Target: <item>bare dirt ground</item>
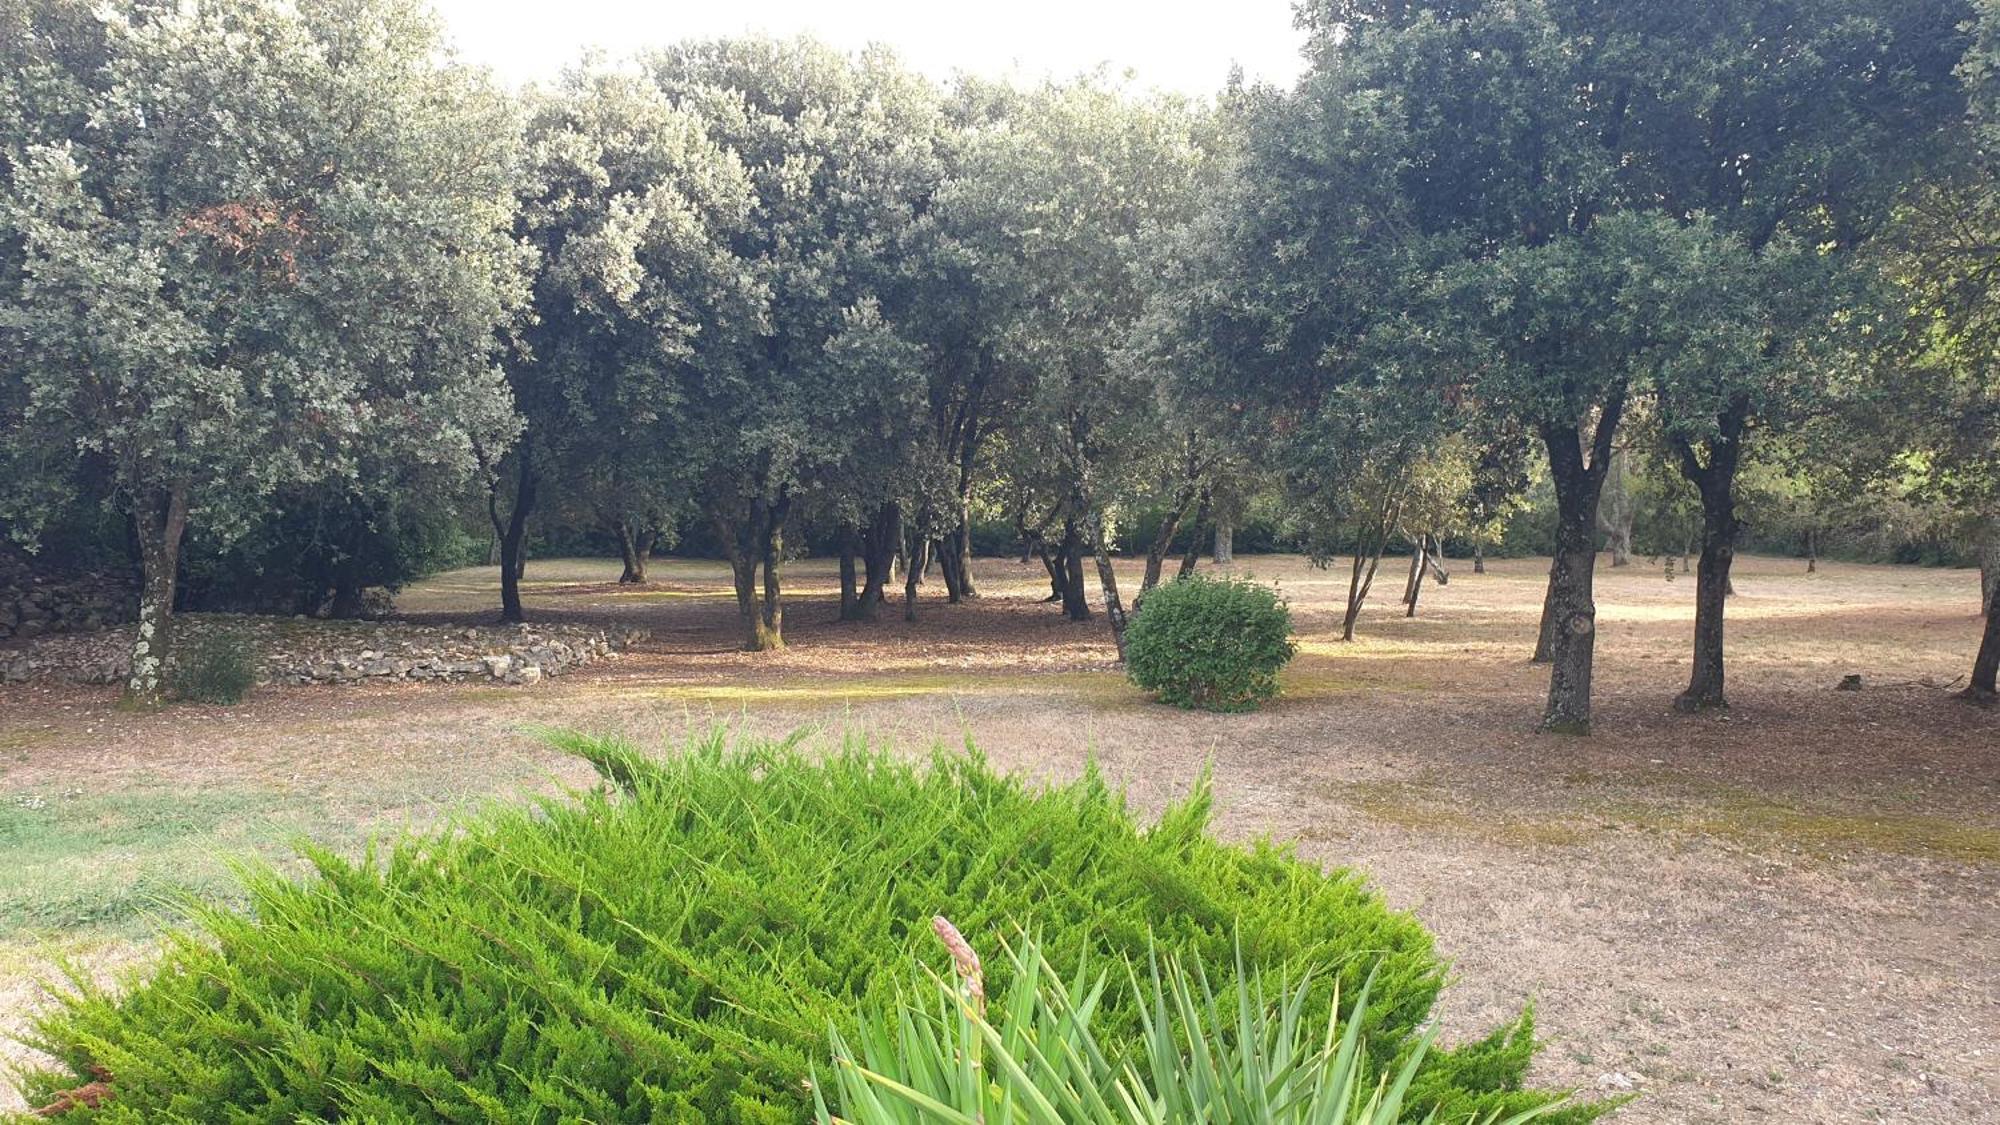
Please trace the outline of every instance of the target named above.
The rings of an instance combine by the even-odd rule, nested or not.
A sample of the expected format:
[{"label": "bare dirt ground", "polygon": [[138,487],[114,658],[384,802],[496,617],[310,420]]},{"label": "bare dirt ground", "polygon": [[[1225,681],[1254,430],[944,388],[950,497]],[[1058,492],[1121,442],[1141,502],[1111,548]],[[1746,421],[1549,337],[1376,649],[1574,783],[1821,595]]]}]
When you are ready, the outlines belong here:
[{"label": "bare dirt ground", "polygon": [[[228,898],[221,855],[282,855],[296,832],[347,845],[480,799],[586,780],[532,739],[536,725],[569,725],[663,738],[718,720],[761,732],[859,733],[916,753],[971,736],[999,764],[1041,776],[1070,776],[1092,755],[1154,810],[1213,768],[1223,834],[1294,841],[1302,856],[1357,868],[1431,927],[1457,972],[1439,1011],[1448,1037],[1478,1033],[1532,1001],[1545,1044],[1533,1080],[1596,1092],[1639,1091],[1619,1122],[2000,1122],[2000,715],[1954,701],[1945,686],[1968,667],[1977,636],[1976,581],[1968,572],[1829,564],[1810,577],[1796,560],[1741,559],[1730,609],[1731,711],[1683,718],[1668,707],[1686,674],[1693,583],[1644,565],[1599,572],[1598,733],[1582,741],[1535,732],[1545,672],[1527,663],[1546,562],[1514,559],[1428,592],[1416,619],[1400,616],[1401,573],[1384,573],[1354,645],[1336,640],[1345,570],[1313,571],[1297,558],[1251,558],[1236,570],[1279,583],[1292,603],[1302,646],[1280,701],[1253,716],[1194,715],[1150,703],[1121,679],[1102,621],[1075,626],[1042,604],[1039,570],[983,560],[979,601],[946,607],[929,588],[917,623],[835,624],[830,564],[793,567],[785,653],[738,653],[726,567],[661,561],[647,587],[618,588],[615,562],[535,561],[525,589],[533,614],[649,627],[654,641],[622,659],[531,688],[393,684],[273,689],[234,709],[177,706],[151,716],[116,712],[110,689],[0,688],[0,1031],[22,1027],[56,956],[100,972],[143,960],[176,890]],[[399,608],[418,619],[469,620],[492,612],[494,572],[469,569],[407,591]],[[1831,690],[1849,672],[1865,677],[1861,692]]]}]

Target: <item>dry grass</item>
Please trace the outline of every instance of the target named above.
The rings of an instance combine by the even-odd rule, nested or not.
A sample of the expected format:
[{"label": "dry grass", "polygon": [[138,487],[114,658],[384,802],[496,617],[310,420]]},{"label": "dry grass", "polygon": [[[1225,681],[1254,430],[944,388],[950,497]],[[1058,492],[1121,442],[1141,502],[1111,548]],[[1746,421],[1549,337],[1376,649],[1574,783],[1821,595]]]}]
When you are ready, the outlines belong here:
[{"label": "dry grass", "polygon": [[[634,655],[529,689],[387,684],[271,690],[236,709],[179,706],[153,716],[116,713],[108,689],[0,688],[0,900],[25,904],[0,939],[0,1023],[56,950],[101,967],[143,954],[146,924],[137,914],[49,923],[33,911],[36,886],[135,902],[160,872],[250,850],[281,856],[283,828],[347,842],[404,823],[425,824],[464,801],[586,780],[523,733],[549,723],[650,735],[722,719],[764,732],[861,729],[915,751],[973,736],[998,763],[1039,776],[1072,775],[1090,754],[1154,808],[1213,765],[1225,831],[1293,840],[1304,855],[1358,865],[1435,929],[1460,973],[1442,1014],[1448,1031],[1488,1026],[1532,996],[1551,1042],[1538,1081],[1594,1087],[1630,1080],[1647,1093],[1620,1121],[2000,1121],[2000,944],[1991,937],[2000,890],[2000,716],[1956,703],[1942,687],[1967,669],[1977,634],[1975,581],[1967,572],[1832,564],[1810,577],[1796,560],[1743,558],[1730,608],[1731,712],[1687,719],[1668,707],[1686,674],[1693,582],[1644,566],[1599,572],[1598,734],[1580,741],[1535,732],[1545,672],[1527,663],[1546,563],[1516,559],[1427,591],[1419,617],[1400,616],[1400,573],[1386,571],[1353,645],[1336,639],[1345,570],[1315,571],[1296,558],[1255,558],[1237,570],[1278,583],[1292,603],[1302,646],[1277,702],[1252,716],[1212,716],[1153,705],[1121,678],[1102,621],[1071,625],[1046,604],[1039,569],[985,559],[978,602],[945,607],[931,587],[913,624],[894,606],[877,625],[834,622],[834,568],[818,561],[791,568],[786,652],[738,652],[726,567],[662,559],[644,588],[620,587],[607,560],[532,561],[524,592],[532,615],[644,625],[655,639]],[[490,619],[496,599],[492,570],[447,573],[406,593],[401,609],[431,620]],[[162,819],[157,857],[89,830],[90,814],[146,820],[146,795],[199,790],[206,812]],[[86,802],[32,848],[18,799]],[[1863,692],[1830,690],[1847,673],[1864,676]]]}]

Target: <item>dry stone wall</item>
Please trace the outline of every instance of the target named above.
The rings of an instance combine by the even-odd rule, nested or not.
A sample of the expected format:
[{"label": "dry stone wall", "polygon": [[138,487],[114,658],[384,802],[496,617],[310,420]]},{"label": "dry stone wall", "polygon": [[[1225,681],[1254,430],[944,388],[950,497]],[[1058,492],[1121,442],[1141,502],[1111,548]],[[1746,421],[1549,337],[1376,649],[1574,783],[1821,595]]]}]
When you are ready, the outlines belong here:
[{"label": "dry stone wall", "polygon": [[[260,683],[346,683],[394,680],[437,681],[480,681],[508,684],[529,684],[613,657],[646,637],[643,632],[561,624],[513,626],[436,626],[397,622],[347,622],[215,614],[181,614],[174,621],[183,645],[216,630],[250,648],[260,669]],[[0,650],[0,682],[51,679],[94,684],[122,683],[129,674],[132,628],[128,625],[86,633],[40,636]]]},{"label": "dry stone wall", "polygon": [[42,573],[14,550],[0,547],[0,644],[31,640],[44,635],[94,630],[134,620],[137,608],[137,587],[129,578],[106,574],[60,575]]}]

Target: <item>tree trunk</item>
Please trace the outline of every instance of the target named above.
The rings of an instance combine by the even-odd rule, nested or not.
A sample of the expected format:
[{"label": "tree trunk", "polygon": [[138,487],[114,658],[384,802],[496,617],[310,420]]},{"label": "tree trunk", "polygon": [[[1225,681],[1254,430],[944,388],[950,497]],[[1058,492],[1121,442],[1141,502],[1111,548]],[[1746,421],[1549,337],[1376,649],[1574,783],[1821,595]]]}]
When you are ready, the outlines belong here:
[{"label": "tree trunk", "polygon": [[142,588],[136,634],[124,699],[127,704],[142,707],[156,706],[165,698],[172,646],[173,618],[180,551],[184,535],[189,501],[185,486],[175,485],[160,496],[142,499],[135,505],[134,522],[140,545]]},{"label": "tree trunk", "polygon": [[886,587],[892,579],[893,562],[899,550],[903,530],[900,506],[892,503],[883,505],[877,512],[864,538],[864,556],[865,584],[859,599],[858,619],[871,621],[878,620],[880,607],[886,602]]},{"label": "tree trunk", "polygon": [[949,530],[934,543],[933,548],[940,572],[945,582],[948,604],[958,604],[964,600],[967,574],[959,549],[957,533]]},{"label": "tree trunk", "polygon": [[1110,626],[1120,663],[1126,659],[1126,638],[1127,616],[1119,591],[1113,562],[1108,552],[1101,514],[1093,514],[1091,521],[1091,541],[1105,606],[1105,613]]},{"label": "tree trunk", "polygon": [[1411,562],[1401,603],[1407,606],[1414,602],[1422,577],[1423,552],[1420,539],[1412,539]]},{"label": "tree trunk", "polygon": [[1352,562],[1348,598],[1342,624],[1342,641],[1352,642],[1354,633],[1359,613],[1368,595],[1382,555],[1380,543],[1372,553],[1364,550],[1358,545]]},{"label": "tree trunk", "polygon": [[851,527],[843,531],[839,560],[840,594],[839,621],[851,621],[859,619],[859,597],[856,564],[859,536]]},{"label": "tree trunk", "polygon": [[1548,663],[1553,660],[1554,644],[1554,631],[1556,619],[1556,564],[1552,556],[1550,575],[1546,586],[1543,607],[1538,627],[1538,637],[1535,651],[1531,663]]},{"label": "tree trunk", "polygon": [[1992,611],[1996,598],[2000,598],[2000,516],[1985,520],[1984,533],[1981,537],[1979,556],[1982,610],[1988,613]]},{"label": "tree trunk", "polygon": [[718,531],[728,546],[745,651],[766,651],[784,648],[781,579],[784,528],[791,498],[781,495],[778,501],[768,502],[759,495],[750,501],[746,515],[741,520],[717,518]]},{"label": "tree trunk", "polygon": [[363,589],[357,576],[350,572],[344,572],[335,581],[328,616],[336,620],[355,620],[362,616],[364,608]]},{"label": "tree trunk", "polygon": [[611,528],[618,543],[622,565],[618,583],[622,585],[635,583],[636,562],[633,536],[629,525],[623,518],[611,521]]},{"label": "tree trunk", "polygon": [[911,553],[906,573],[904,592],[904,620],[912,623],[917,619],[916,606],[918,589],[922,582],[922,577],[930,562],[930,541],[919,536],[912,539],[908,549]]},{"label": "tree trunk", "polygon": [[1611,566],[1617,568],[1630,565],[1633,524],[1636,513],[1628,487],[1626,450],[1618,449],[1613,454],[1605,479],[1598,516],[1599,524],[1604,532]]},{"label": "tree trunk", "polygon": [[1211,557],[1217,567],[1233,566],[1233,523],[1229,518],[1223,517],[1216,520],[1214,532],[1214,543]]},{"label": "tree trunk", "polygon": [[1996,672],[2000,672],[2000,598],[1989,599],[1985,614],[1985,625],[1969,684],[1962,694],[1965,699],[1991,706],[2000,696],[1996,691]]},{"label": "tree trunk", "polygon": [[956,487],[956,526],[945,535],[940,546],[940,565],[947,577],[949,601],[956,603],[977,597],[972,565],[971,502],[979,448],[990,431],[981,421],[984,394],[999,366],[990,349],[982,349],[978,357],[979,368],[960,411],[947,428],[946,452],[951,455],[955,443]]},{"label": "tree trunk", "polygon": [[1164,567],[1165,559],[1180,528],[1189,511],[1197,502],[1200,489],[1191,485],[1177,498],[1175,506],[1166,515],[1157,531],[1149,548],[1140,592],[1137,600],[1142,600],[1145,594],[1159,584]]},{"label": "tree trunk", "polygon": [[1607,537],[1607,544],[1610,555],[1610,565],[1614,568],[1629,566],[1631,562],[1631,533],[1629,528],[1621,527]]},{"label": "tree trunk", "polygon": [[1397,525],[1400,515],[1400,497],[1392,493],[1382,496],[1380,507],[1373,512],[1373,522],[1364,533],[1358,527],[1355,536],[1355,554],[1351,568],[1347,605],[1343,617],[1342,641],[1352,642],[1359,613],[1364,605],[1388,542],[1392,528]]},{"label": "tree trunk", "polygon": [[1808,527],[1805,533],[1805,549],[1807,561],[1807,573],[1811,574],[1817,571],[1818,554],[1817,550],[1818,540],[1815,530]]},{"label": "tree trunk", "polygon": [[761,651],[766,647],[764,622],[759,603],[757,586],[759,554],[732,547],[731,567],[743,639],[743,648],[747,651]]},{"label": "tree trunk", "polygon": [[1557,498],[1558,524],[1545,616],[1550,652],[1551,678],[1542,727],[1557,733],[1586,734],[1590,729],[1595,633],[1594,577],[1599,499],[1612,459],[1616,430],[1623,413],[1625,392],[1616,387],[1599,410],[1587,455],[1580,429],[1574,425],[1544,425],[1542,434]]},{"label": "tree trunk", "polygon": [[629,522],[621,518],[613,521],[613,529],[619,543],[623,568],[618,581],[621,585],[642,583],[644,566],[640,559],[636,536]]},{"label": "tree trunk", "polygon": [[1086,596],[1082,565],[1084,542],[1074,517],[1065,519],[1062,552],[1062,602],[1064,611],[1070,620],[1080,622],[1089,620],[1091,615]]},{"label": "tree trunk", "polygon": [[1739,524],[1735,517],[1733,499],[1725,485],[1723,494],[1712,499],[1704,494],[1704,538],[1698,563],[1692,673],[1689,686],[1675,701],[1676,711],[1689,712],[1712,708],[1725,708],[1724,611]]},{"label": "tree trunk", "polygon": [[1568,504],[1558,505],[1564,510],[1558,526],[1557,550],[1552,567],[1550,606],[1553,612],[1550,642],[1551,680],[1543,722],[1545,729],[1565,733],[1589,733],[1595,630],[1593,584],[1596,553],[1594,520],[1587,518],[1586,510],[1595,495],[1574,497]]},{"label": "tree trunk", "polygon": [[527,521],[536,499],[537,483],[530,451],[525,436],[515,452],[518,458],[517,488],[512,508],[504,522],[499,517],[497,507],[497,489],[489,494],[489,514],[501,536],[500,578],[501,582],[502,622],[517,624],[525,621],[519,585],[524,572],[525,560],[524,544]]},{"label": "tree trunk", "polygon": [[1413,618],[1416,613],[1426,575],[1429,569],[1427,562],[1429,536],[1422,536],[1417,540],[1415,558],[1418,565],[1407,603],[1406,618]]},{"label": "tree trunk", "polygon": [[1474,548],[1473,559],[1473,573],[1482,575],[1486,573],[1484,545],[1483,537],[1476,537],[1473,544]]},{"label": "tree trunk", "polygon": [[1068,583],[1065,570],[1064,558],[1058,553],[1052,553],[1044,542],[1033,548],[1035,554],[1043,564],[1048,573],[1052,593],[1042,600],[1044,604],[1063,602]]},{"label": "tree trunk", "polygon": [[1748,400],[1738,395],[1718,417],[1717,435],[1708,442],[1708,460],[1704,465],[1691,442],[1676,437],[1671,443],[1683,475],[1698,489],[1703,509],[1702,541],[1697,574],[1696,617],[1693,642],[1692,672],[1689,687],[1675,700],[1675,709],[1685,712],[1727,707],[1725,693],[1724,616],[1727,597],[1735,592],[1730,578],[1735,546],[1742,526],[1736,515],[1734,489],[1748,409]]},{"label": "tree trunk", "polygon": [[763,576],[763,595],[759,619],[762,629],[759,651],[770,651],[784,648],[783,627],[783,607],[781,597],[781,574],[784,530],[791,502],[788,493],[770,506],[762,548]]},{"label": "tree trunk", "polygon": [[759,549],[760,529],[764,516],[762,499],[752,499],[746,517],[739,521],[717,517],[717,530],[728,549],[743,641],[745,651],[759,651],[762,647],[762,618],[757,589],[758,568],[761,557]]},{"label": "tree trunk", "polygon": [[960,497],[960,526],[947,537],[946,543],[953,555],[958,587],[952,598],[954,602],[974,599],[978,596],[973,569],[973,554],[969,510],[969,497]]},{"label": "tree trunk", "polygon": [[1176,573],[1176,579],[1184,579],[1195,573],[1202,553],[1200,549],[1202,537],[1201,532],[1208,519],[1210,508],[1210,500],[1205,493],[1194,517],[1194,523],[1189,539],[1189,546],[1182,558]]}]

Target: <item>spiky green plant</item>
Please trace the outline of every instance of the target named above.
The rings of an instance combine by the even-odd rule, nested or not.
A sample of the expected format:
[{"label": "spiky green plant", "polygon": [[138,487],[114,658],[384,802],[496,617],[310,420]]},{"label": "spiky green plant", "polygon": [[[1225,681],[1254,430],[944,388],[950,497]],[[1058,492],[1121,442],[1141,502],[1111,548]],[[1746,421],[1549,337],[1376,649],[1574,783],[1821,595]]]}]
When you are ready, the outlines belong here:
[{"label": "spiky green plant", "polygon": [[[1233,981],[1218,993],[1198,959],[1152,956],[1144,980],[1126,963],[1129,1001],[1141,1015],[1138,1040],[1103,1041],[1095,1024],[1110,978],[1087,953],[1067,981],[1054,970],[1037,939],[1028,937],[1005,948],[1013,979],[999,1013],[988,1016],[979,961],[955,948],[956,984],[926,969],[933,991],[930,1003],[901,1002],[886,1012],[863,1016],[854,1039],[832,1030],[837,1115],[816,1095],[819,1125],[1318,1125],[1398,1125],[1408,1120],[1439,1121],[1438,1107],[1413,1104],[1411,1088],[1429,1052],[1431,1032],[1422,1033],[1394,1068],[1374,1077],[1362,1033],[1375,976],[1368,975],[1344,1021],[1337,991],[1321,1028],[1311,1018],[1313,991],[1310,977],[1277,988],[1277,1003],[1268,1002],[1262,974],[1246,972],[1239,955]],[[1500,1110],[1453,1119],[1495,1125],[1523,1125],[1556,1109],[1544,1104],[1502,1118]],[[948,947],[963,939],[939,918]]]}]

